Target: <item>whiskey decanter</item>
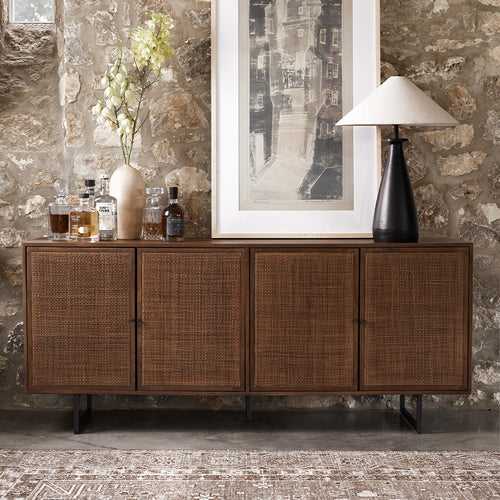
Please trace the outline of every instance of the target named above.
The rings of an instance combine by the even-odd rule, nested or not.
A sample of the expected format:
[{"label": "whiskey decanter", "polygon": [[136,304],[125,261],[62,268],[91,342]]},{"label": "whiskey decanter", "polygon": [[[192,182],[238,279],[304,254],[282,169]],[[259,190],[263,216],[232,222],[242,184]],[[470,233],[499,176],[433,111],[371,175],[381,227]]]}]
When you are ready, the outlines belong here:
[{"label": "whiskey decanter", "polygon": [[69,214],[73,206],[65,201],[68,194],[68,186],[67,182],[59,178],[54,184],[54,188],[56,192],[55,202],[49,204],[48,208],[49,220],[49,238],[56,240],[67,240],[69,236]]},{"label": "whiskey decanter", "polygon": [[143,220],[142,239],[147,240],[163,240],[162,231],[162,208],[159,203],[160,197],[164,192],[164,188],[146,188],[146,206],[143,210]]}]

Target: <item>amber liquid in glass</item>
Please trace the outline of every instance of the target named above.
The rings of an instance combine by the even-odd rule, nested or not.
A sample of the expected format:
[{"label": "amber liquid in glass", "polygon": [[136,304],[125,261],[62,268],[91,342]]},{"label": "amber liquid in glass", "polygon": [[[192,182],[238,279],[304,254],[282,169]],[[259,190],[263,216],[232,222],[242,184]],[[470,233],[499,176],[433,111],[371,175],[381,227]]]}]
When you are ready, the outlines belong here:
[{"label": "amber liquid in glass", "polygon": [[166,241],[183,241],[185,234],[185,211],[175,202],[166,207],[162,215],[162,235]]},{"label": "amber liquid in glass", "polygon": [[162,223],[157,223],[143,222],[143,238],[147,240],[153,240],[162,239]]},{"label": "amber liquid in glass", "polygon": [[69,229],[69,214],[54,214],[50,213],[50,224],[51,232],[55,234],[63,234],[68,233]]},{"label": "amber liquid in glass", "polygon": [[71,224],[70,237],[72,239],[97,241],[99,236],[98,227],[98,211],[91,211],[75,209],[70,214],[70,220]]}]

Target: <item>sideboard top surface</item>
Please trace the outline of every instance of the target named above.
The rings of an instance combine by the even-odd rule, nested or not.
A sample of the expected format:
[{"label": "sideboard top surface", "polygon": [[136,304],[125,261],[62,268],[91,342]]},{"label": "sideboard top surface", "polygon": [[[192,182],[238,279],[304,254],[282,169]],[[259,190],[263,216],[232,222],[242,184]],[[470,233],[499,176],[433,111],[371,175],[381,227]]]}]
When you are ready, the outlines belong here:
[{"label": "sideboard top surface", "polygon": [[347,247],[380,248],[411,248],[447,246],[472,247],[472,243],[450,238],[440,237],[421,238],[417,243],[376,243],[371,239],[187,239],[182,242],[148,241],[144,240],[120,240],[100,242],[55,241],[44,238],[23,242],[23,247],[66,247],[131,248],[246,248],[258,247],[262,248],[285,247]]}]

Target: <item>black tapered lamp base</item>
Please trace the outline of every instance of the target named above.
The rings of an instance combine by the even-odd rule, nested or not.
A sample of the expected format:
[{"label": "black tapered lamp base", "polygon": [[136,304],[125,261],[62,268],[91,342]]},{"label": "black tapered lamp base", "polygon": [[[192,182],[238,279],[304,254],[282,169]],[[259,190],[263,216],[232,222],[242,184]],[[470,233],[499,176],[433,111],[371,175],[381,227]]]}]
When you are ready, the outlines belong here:
[{"label": "black tapered lamp base", "polygon": [[388,140],[390,148],[376,203],[373,222],[373,237],[375,242],[393,243],[417,242],[419,235],[418,219],[415,201],[406,163],[402,144],[408,140],[399,138],[398,126],[394,126],[394,137]]}]

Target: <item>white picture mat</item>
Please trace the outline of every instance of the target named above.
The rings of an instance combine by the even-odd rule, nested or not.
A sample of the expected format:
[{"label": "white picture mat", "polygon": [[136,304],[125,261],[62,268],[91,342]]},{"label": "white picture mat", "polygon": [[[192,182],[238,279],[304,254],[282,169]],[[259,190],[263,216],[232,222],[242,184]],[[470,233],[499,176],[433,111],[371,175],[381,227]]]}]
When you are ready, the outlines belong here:
[{"label": "white picture mat", "polygon": [[[379,138],[375,127],[354,127],[354,211],[239,211],[239,133],[238,126],[239,94],[238,63],[239,17],[238,0],[212,0],[214,22],[212,63],[213,87],[212,132],[213,136],[212,153],[212,236],[216,238],[229,237],[260,237],[264,238],[281,237],[313,238],[322,237],[372,237],[371,228],[380,174]],[[354,106],[370,94],[379,84],[379,0],[353,0],[353,100]]]}]

